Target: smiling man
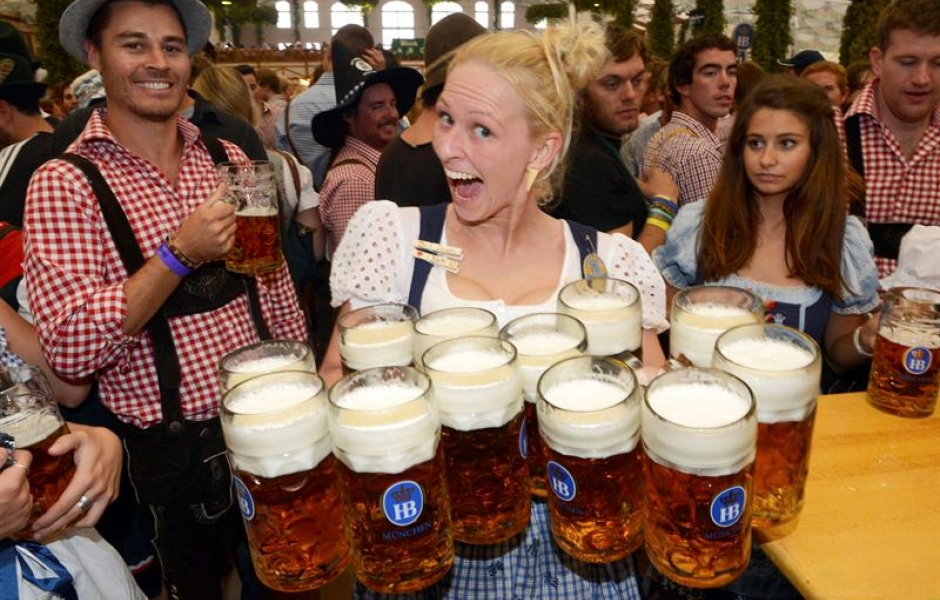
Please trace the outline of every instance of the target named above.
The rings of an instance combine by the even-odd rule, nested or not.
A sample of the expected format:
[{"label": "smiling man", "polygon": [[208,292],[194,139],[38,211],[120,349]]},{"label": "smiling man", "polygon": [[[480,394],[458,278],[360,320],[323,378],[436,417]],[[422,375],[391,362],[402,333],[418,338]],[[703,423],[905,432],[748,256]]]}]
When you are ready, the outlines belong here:
[{"label": "smiling man", "polygon": [[358,209],[365,203],[375,199],[375,172],[381,153],[396,136],[399,119],[410,110],[423,79],[417,71],[408,67],[396,67],[378,71],[339,40],[334,39],[332,50],[337,105],[334,109],[317,114],[312,121],[313,136],[318,143],[337,151],[320,191],[320,214],[328,235],[328,252],[331,256],[341,240],[347,224]]},{"label": "smiling man", "polygon": [[669,122],[648,143],[644,156],[644,171],[654,168],[663,169],[675,179],[679,186],[679,204],[683,205],[706,198],[719,172],[723,153],[724,137],[730,128],[722,121],[731,111],[736,84],[736,48],[734,42],[725,35],[709,34],[688,41],[676,54],[670,63],[669,80],[671,98],[677,109],[673,111]]},{"label": "smiling man", "polygon": [[850,160],[865,179],[865,212],[881,276],[886,276],[895,269],[901,237],[915,224],[940,226],[940,4],[935,0],[895,0],[883,10],[878,23],[878,45],[870,50],[869,57],[875,79],[865,87],[847,114],[845,125]]},{"label": "smiling man", "polygon": [[60,40],[67,53],[102,73],[108,105],[95,109],[80,136],[67,148],[71,156],[49,161],[34,174],[27,195],[25,219],[25,277],[42,350],[51,367],[67,379],[98,378],[101,403],[116,416],[125,445],[133,491],[155,521],[154,541],[169,597],[204,600],[221,599],[221,579],[230,568],[229,550],[244,531],[232,497],[232,482],[220,428],[217,365],[224,354],[268,336],[306,340],[304,320],[286,267],[247,281],[226,271],[220,261],[232,246],[236,226],[233,206],[221,200],[223,193],[210,149],[235,162],[248,161],[243,152],[230,142],[205,140],[195,126],[177,114],[189,84],[190,56],[206,43],[212,18],[199,0],[77,0],[63,12],[59,28]]}]

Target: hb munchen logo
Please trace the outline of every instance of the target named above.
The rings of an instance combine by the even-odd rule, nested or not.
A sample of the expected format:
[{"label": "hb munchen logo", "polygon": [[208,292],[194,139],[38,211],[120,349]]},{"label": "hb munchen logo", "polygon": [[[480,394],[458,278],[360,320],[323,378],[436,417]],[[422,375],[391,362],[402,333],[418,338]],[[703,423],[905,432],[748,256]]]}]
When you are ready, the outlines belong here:
[{"label": "hb munchen logo", "polygon": [[383,511],[388,521],[397,526],[406,526],[415,522],[420,516],[423,510],[424,495],[421,487],[415,481],[406,480],[398,482],[387,488],[383,494],[382,501]]},{"label": "hb munchen logo", "polygon": [[722,491],[713,498],[710,509],[711,518],[714,524],[720,527],[731,527],[739,521],[744,511],[745,507],[746,492],[742,486],[735,486]]},{"label": "hb munchen logo", "polygon": [[249,521],[252,520],[255,515],[255,506],[250,492],[245,484],[239,479],[239,478],[235,477],[233,479],[239,507],[245,519]]},{"label": "hb munchen logo", "polygon": [[927,372],[931,365],[933,356],[930,349],[922,347],[913,347],[906,351],[903,358],[903,362],[906,370],[913,375],[921,375]]},{"label": "hb munchen logo", "polygon": [[575,480],[569,471],[562,465],[554,461],[549,461],[547,465],[547,473],[550,486],[557,497],[563,501],[569,502],[575,498],[577,491],[577,486]]}]

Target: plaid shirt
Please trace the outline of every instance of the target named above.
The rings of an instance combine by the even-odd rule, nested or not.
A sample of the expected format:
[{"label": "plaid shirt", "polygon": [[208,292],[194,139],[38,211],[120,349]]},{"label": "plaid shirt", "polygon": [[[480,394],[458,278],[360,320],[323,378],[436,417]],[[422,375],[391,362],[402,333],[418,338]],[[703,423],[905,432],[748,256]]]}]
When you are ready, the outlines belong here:
[{"label": "plaid shirt", "polygon": [[[875,93],[880,81],[876,80],[865,88],[847,114],[847,118],[859,113],[861,145],[865,170],[866,194],[866,217],[869,223],[905,223],[940,226],[940,107],[935,108],[928,128],[923,135],[911,159],[907,159],[895,134],[878,120]],[[875,257],[881,276],[887,275],[896,268],[896,260]]]},{"label": "plaid shirt", "polygon": [[[25,223],[25,265],[29,296],[42,349],[51,366],[67,379],[99,374],[101,401],[122,420],[146,428],[161,420],[161,408],[151,340],[146,332],[128,336],[121,330],[128,311],[124,286],[129,278],[101,215],[99,204],[85,176],[68,162],[52,160],[39,169],[32,179],[27,196]],[[99,169],[120,202],[145,257],[152,256],[165,238],[178,230],[184,219],[212,193],[218,184],[215,168],[196,127],[179,117],[178,129],[184,147],[176,184],[171,183],[152,164],[121,147],[104,124],[101,111],[96,111],[69,150],[90,159]],[[170,325],[179,356],[182,378],[180,393],[183,413],[188,420],[206,420],[219,414],[218,363],[225,353],[258,340],[244,295],[222,307],[207,313],[171,318]],[[275,337],[305,340],[305,326],[286,267],[257,279],[265,321]],[[247,160],[238,147],[223,141],[229,155],[235,160]]]},{"label": "plaid shirt", "polygon": [[643,172],[652,168],[662,169],[669,173],[679,186],[679,206],[707,198],[712,186],[717,179],[724,150],[724,138],[722,134],[730,130],[722,120],[716,134],[688,115],[679,111],[674,111],[669,122],[653,136],[647,145],[643,157]]},{"label": "plaid shirt", "polygon": [[[349,221],[358,209],[366,203],[375,199],[375,173],[381,153],[358,139],[348,135],[344,145],[337,155],[324,181],[320,194],[320,211],[321,219],[327,232],[328,249],[330,257],[339,245]],[[345,164],[339,164],[345,161],[351,161]]]},{"label": "plaid shirt", "polygon": [[268,102],[263,102],[258,128],[258,133],[264,147],[268,149],[276,149],[276,125],[283,111],[283,106],[274,105]]}]

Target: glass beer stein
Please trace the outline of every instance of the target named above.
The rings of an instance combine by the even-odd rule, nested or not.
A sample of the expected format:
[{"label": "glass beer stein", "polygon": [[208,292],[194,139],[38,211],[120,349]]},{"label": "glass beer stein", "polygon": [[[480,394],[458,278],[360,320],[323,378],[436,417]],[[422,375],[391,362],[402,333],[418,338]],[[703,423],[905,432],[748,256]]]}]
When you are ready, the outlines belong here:
[{"label": "glass beer stein", "polygon": [[715,342],[718,336],[728,329],[737,325],[764,322],[764,307],[760,299],[749,291],[736,287],[703,285],[682,289],[674,297],[670,320],[669,350],[671,358],[678,359],[684,355],[694,366],[707,368],[711,366]]},{"label": "glass beer stein", "polygon": [[644,530],[646,551],[653,565],[665,576],[679,584],[695,588],[721,587],[744,573],[750,558],[751,542],[752,473],[756,450],[757,422],[753,397],[746,384],[732,375],[712,369],[686,368],[667,372],[654,379],[647,388],[641,414],[641,436],[646,456],[647,515]]},{"label": "glass beer stein", "polygon": [[432,381],[431,393],[441,416],[447,490],[450,502],[453,537],[458,541],[475,544],[492,544],[506,540],[520,532],[529,521],[530,502],[527,482],[528,468],[521,446],[524,418],[521,375],[516,364],[516,350],[510,343],[490,337],[467,337],[445,341],[431,347],[424,355],[426,372]]},{"label": "glass beer stein", "polygon": [[342,530],[342,516],[335,460],[331,452],[327,419],[326,393],[321,378],[308,371],[283,371],[256,376],[232,387],[222,398],[221,424],[234,474],[234,484],[246,530],[251,557],[258,577],[267,587],[288,592],[308,590],[322,586],[339,575],[348,565],[349,544]]},{"label": "glass beer stein", "polygon": [[425,352],[432,346],[443,341],[459,337],[480,336],[497,337],[499,330],[496,317],[493,313],[484,309],[473,307],[456,307],[436,311],[420,316],[415,325],[414,348],[414,365],[420,369],[424,368],[422,358]]},{"label": "glass beer stein", "polygon": [[580,280],[567,284],[559,293],[559,311],[576,318],[584,325],[587,335],[587,353],[596,356],[614,356],[625,351],[636,352],[642,345],[642,316],[640,295],[636,287],[626,281],[609,278],[598,278],[590,280]]},{"label": "glass beer stein", "polygon": [[267,340],[239,348],[225,355],[220,362],[219,371],[223,393],[245,380],[263,374],[281,371],[301,371],[316,372],[314,356],[310,348],[304,343],[292,340],[276,339],[278,340]]},{"label": "glass beer stein", "polygon": [[218,167],[220,180],[228,185],[226,200],[235,206],[236,230],[233,247],[225,257],[226,269],[233,272],[252,275],[274,271],[280,267],[283,262],[276,182],[273,167],[268,161],[252,161],[244,163],[221,163]]},{"label": "glass beer stein", "polygon": [[389,303],[370,306],[350,311],[340,316],[337,322],[339,337],[339,348],[343,366],[344,374],[385,366],[407,366],[412,364],[414,358],[413,343],[418,312],[414,307],[402,304]]},{"label": "glass beer stein", "polygon": [[640,445],[640,388],[632,371],[614,360],[593,356],[583,356],[564,360],[550,367],[539,380],[538,415],[549,492],[548,500],[553,538],[565,552],[581,561],[599,563],[611,562],[626,556],[641,545],[644,497],[642,452]]},{"label": "glass beer stein", "polygon": [[883,411],[903,417],[926,417],[933,414],[940,391],[940,291],[922,288],[900,287],[891,289],[884,294],[878,334],[873,351],[873,359],[867,395],[870,404]]},{"label": "glass beer stein", "polygon": [[444,475],[444,458],[440,438],[440,420],[437,408],[429,397],[430,383],[426,375],[410,367],[384,367],[349,374],[330,388],[329,423],[334,453],[339,460],[344,527],[352,545],[352,566],[359,581],[372,590],[389,594],[409,593],[428,587],[441,579],[453,565],[454,549]]},{"label": "glass beer stein", "polygon": [[499,338],[513,343],[517,350],[517,361],[522,375],[525,406],[525,424],[523,448],[530,469],[529,484],[531,493],[541,497],[546,497],[545,477],[542,461],[541,440],[539,434],[536,408],[537,386],[538,379],[547,368],[563,359],[583,355],[587,346],[587,333],[582,323],[572,316],[559,313],[535,313],[512,320],[501,329]]},{"label": "glass beer stein", "polygon": [[49,455],[48,450],[57,439],[69,432],[67,425],[61,416],[51,387],[42,372],[37,367],[5,367],[0,370],[0,432],[14,437],[16,449],[27,450],[32,453],[32,461],[27,477],[33,499],[33,504],[27,527],[21,534],[30,539],[29,527],[57,501],[70,482],[75,472],[74,460],[71,452],[56,456]]},{"label": "glass beer stein", "polygon": [[735,327],[722,334],[717,340],[713,363],[714,368],[736,375],[749,386],[756,402],[758,423],[757,452],[754,468],[753,527],[766,528],[787,522],[794,518],[802,508],[804,489],[808,471],[813,428],[820,385],[822,359],[818,345],[812,338],[792,328],[774,324],[754,324]]}]

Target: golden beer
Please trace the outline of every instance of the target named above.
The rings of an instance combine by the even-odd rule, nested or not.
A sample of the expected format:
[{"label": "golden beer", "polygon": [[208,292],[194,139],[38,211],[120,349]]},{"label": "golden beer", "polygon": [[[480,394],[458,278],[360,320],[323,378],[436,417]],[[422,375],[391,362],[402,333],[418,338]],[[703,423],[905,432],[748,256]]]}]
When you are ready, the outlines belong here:
[{"label": "golden beer", "polygon": [[790,327],[765,323],[739,326],[728,330],[717,339],[714,356],[714,367],[741,378],[753,392],[759,424],[754,474],[753,525],[759,528],[766,528],[787,522],[794,518],[802,508],[805,483],[808,473],[812,434],[820,383],[822,359],[818,345],[812,338]]},{"label": "golden beer", "polygon": [[331,388],[329,422],[333,452],[341,463],[339,468],[342,487],[343,524],[351,543],[353,568],[358,579],[370,589],[389,594],[415,592],[436,583],[447,573],[454,561],[453,539],[450,532],[450,516],[444,477],[444,458],[440,438],[440,417],[428,394],[430,383],[425,375],[410,367],[384,367],[355,373],[344,377]]},{"label": "golden beer", "polygon": [[553,539],[566,553],[584,562],[604,563],[622,559],[641,544],[644,499],[642,454],[639,443],[640,432],[639,387],[631,370],[606,358],[587,356],[564,360],[549,368],[540,380],[538,406]]},{"label": "golden beer", "polygon": [[18,448],[30,451],[33,458],[28,475],[28,479],[33,500],[31,515],[27,526],[31,526],[33,522],[48,510],[61,496],[70,482],[75,472],[74,460],[71,452],[58,456],[49,455],[48,450],[58,438],[69,433],[66,423],[45,418],[43,422],[36,425],[35,436],[14,435]]},{"label": "golden beer", "polygon": [[654,379],[647,389],[642,412],[642,439],[646,457],[647,514],[644,531],[646,551],[653,565],[665,576],[682,585],[697,588],[720,587],[736,579],[747,567],[751,549],[752,473],[756,449],[757,423],[754,401],[749,388],[734,376],[712,369],[689,368],[670,371]]},{"label": "golden beer", "polygon": [[246,274],[255,274],[271,272],[279,268],[283,262],[282,248],[280,238],[279,219],[276,206],[267,207],[250,207],[236,212],[236,230],[234,238],[234,244],[225,257],[226,267],[229,271]]},{"label": "golden beer", "polygon": [[490,337],[466,337],[442,342],[431,347],[424,355],[425,369],[432,382],[431,394],[441,416],[448,493],[451,509],[451,529],[456,540],[476,544],[492,544],[508,539],[520,532],[528,522],[530,505],[527,481],[527,464],[521,448],[523,419],[522,379],[516,364],[516,349],[508,342]]},{"label": "golden beer", "polygon": [[878,335],[874,347],[872,368],[867,392],[869,403],[883,411],[903,417],[926,417],[933,414],[940,391],[940,291],[921,288],[893,288],[884,294]]},{"label": "golden beer", "polygon": [[512,320],[501,329],[499,338],[513,343],[517,350],[517,359],[523,382],[523,394],[525,402],[525,439],[522,444],[529,467],[529,485],[531,494],[541,497],[546,497],[544,468],[541,463],[543,455],[536,408],[537,384],[540,376],[551,366],[564,359],[582,355],[587,347],[587,333],[583,324],[572,316],[559,313],[534,313]]},{"label": "golden beer", "polygon": [[257,376],[233,387],[223,398],[222,426],[235,476],[235,486],[256,574],[266,586],[283,591],[303,591],[320,587],[339,575],[348,564],[349,545],[341,527],[342,515],[336,470],[328,435],[326,400],[322,380],[308,371],[284,371]]}]

